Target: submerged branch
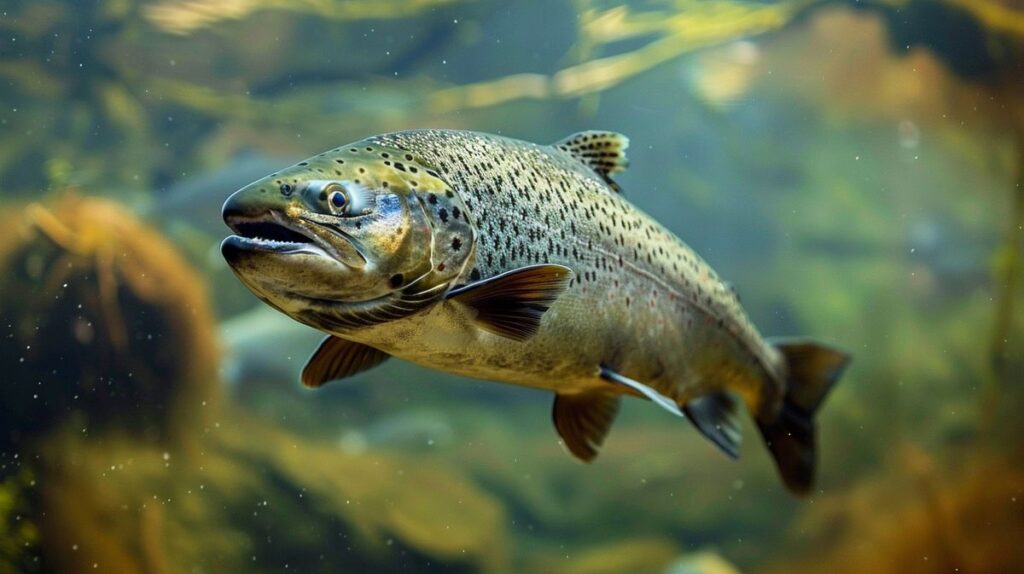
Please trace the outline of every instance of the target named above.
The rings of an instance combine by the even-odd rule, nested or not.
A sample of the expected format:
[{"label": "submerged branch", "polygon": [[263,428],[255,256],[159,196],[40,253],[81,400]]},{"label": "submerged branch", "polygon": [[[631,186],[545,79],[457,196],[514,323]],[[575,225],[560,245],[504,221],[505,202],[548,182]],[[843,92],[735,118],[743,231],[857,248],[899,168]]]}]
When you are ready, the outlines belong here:
[{"label": "submerged branch", "polygon": [[179,35],[186,35],[228,20],[239,20],[261,11],[285,11],[309,14],[334,21],[376,20],[405,18],[417,13],[466,0],[164,0],[143,8],[143,16],[153,25],[162,31]]},{"label": "submerged branch", "polygon": [[1024,126],[1017,127],[1015,140],[1017,158],[1015,186],[1011,200],[1011,219],[1005,244],[1002,248],[997,271],[996,296],[996,314],[991,345],[991,365],[996,378],[996,393],[1010,382],[1011,376],[1010,370],[1009,343],[1014,320],[1015,302],[1020,281],[1022,261],[1021,245],[1024,240]]},{"label": "submerged branch", "polygon": [[[804,1],[793,0],[777,4],[734,3],[696,4],[681,15],[664,19],[660,30],[662,36],[633,51],[595,59],[564,68],[550,75],[535,73],[516,74],[466,85],[437,88],[427,86],[414,92],[407,113],[445,114],[463,110],[484,108],[521,100],[573,99],[601,93],[640,74],[698,49],[779,29],[789,21]],[[180,104],[218,118],[287,125],[311,113],[308,100],[300,104],[289,100],[264,101],[239,94],[222,94],[204,87],[166,79],[154,80],[155,91]],[[614,25],[606,22],[600,27],[602,37],[613,38],[632,34],[633,22],[618,12],[622,33],[615,33]],[[352,114],[337,110],[329,113],[342,122]],[[397,84],[381,80],[378,88],[385,91]],[[360,108],[360,113],[365,119],[367,110]],[[645,23],[650,15],[640,15]]]}]

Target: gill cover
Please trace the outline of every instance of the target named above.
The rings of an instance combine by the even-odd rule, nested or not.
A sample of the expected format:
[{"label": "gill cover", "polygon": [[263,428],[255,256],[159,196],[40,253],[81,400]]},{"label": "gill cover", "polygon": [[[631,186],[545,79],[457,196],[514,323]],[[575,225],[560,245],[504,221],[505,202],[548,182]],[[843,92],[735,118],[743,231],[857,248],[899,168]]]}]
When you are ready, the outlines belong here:
[{"label": "gill cover", "polygon": [[[416,313],[443,299],[445,294],[466,270],[474,255],[476,231],[461,197],[437,172],[419,162],[408,152],[362,142],[345,149],[334,150],[303,162],[316,171],[319,178],[294,182],[313,232],[324,238],[343,239],[358,255],[358,259],[340,247],[338,256],[356,272],[344,276],[346,290],[355,288],[366,297],[337,304],[313,305],[296,317],[308,324],[340,332],[397,319]],[[321,173],[332,173],[330,180],[319,177]]]}]

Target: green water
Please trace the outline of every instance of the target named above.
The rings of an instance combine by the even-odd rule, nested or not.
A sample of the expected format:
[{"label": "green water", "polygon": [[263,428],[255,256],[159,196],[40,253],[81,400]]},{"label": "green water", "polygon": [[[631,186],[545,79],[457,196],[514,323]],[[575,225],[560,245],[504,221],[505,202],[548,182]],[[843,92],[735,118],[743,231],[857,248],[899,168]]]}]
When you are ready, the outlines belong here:
[{"label": "green water", "polygon": [[[1024,68],[1024,12],[1012,2],[973,0],[822,2],[398,0],[248,1],[120,0],[71,2],[23,0],[0,5],[0,509],[0,572],[513,572],[726,574],[732,572],[1015,572],[1024,561],[1024,455],[1019,414],[1024,380]],[[631,168],[615,177],[630,200],[678,234],[737,289],[746,310],[764,335],[809,335],[851,351],[854,362],[818,416],[818,482],[810,498],[794,498],[784,490],[754,425],[746,419],[740,460],[728,460],[686,423],[643,401],[627,400],[597,460],[586,466],[566,455],[550,422],[551,396],[544,392],[454,377],[397,361],[313,392],[300,387],[297,373],[321,336],[271,311],[236,280],[219,255],[221,203],[233,190],[295,161],[375,133],[421,127],[479,130],[547,144],[587,128],[629,135]]]}]

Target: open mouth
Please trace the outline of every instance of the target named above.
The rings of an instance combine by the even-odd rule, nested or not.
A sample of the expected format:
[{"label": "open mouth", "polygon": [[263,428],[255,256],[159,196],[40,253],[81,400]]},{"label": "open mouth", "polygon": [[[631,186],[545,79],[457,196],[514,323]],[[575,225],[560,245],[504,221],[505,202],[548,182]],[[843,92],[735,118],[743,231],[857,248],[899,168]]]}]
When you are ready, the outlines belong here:
[{"label": "open mouth", "polygon": [[302,233],[275,221],[269,220],[257,220],[237,218],[226,218],[226,223],[237,234],[227,239],[234,247],[251,250],[268,251],[281,253],[304,252],[322,254],[323,250],[317,246],[312,238]]},{"label": "open mouth", "polygon": [[233,230],[240,236],[258,242],[266,244],[308,244],[313,242],[308,237],[275,222],[263,221],[256,222],[239,222],[232,225]]}]

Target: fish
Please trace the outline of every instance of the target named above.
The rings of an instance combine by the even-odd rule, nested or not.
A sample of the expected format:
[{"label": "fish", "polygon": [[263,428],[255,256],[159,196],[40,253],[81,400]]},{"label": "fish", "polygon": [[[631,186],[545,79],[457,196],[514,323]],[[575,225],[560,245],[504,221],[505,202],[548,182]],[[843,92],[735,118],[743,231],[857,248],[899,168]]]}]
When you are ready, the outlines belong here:
[{"label": "fish", "polygon": [[233,234],[222,240],[221,253],[239,280],[267,305],[326,335],[300,374],[304,386],[315,387],[373,368],[392,356],[453,374],[553,391],[552,423],[568,453],[587,463],[596,458],[625,396],[645,399],[690,422],[706,438],[732,459],[739,456],[743,410],[751,414],[787,489],[798,496],[812,493],[817,466],[815,413],[848,364],[849,354],[810,339],[763,339],[746,315],[733,289],[681,239],[629,202],[612,176],[626,169],[629,138],[614,132],[585,130],[547,146],[468,130],[418,129],[377,135],[324,152],[255,181],[228,196],[221,215]]}]

